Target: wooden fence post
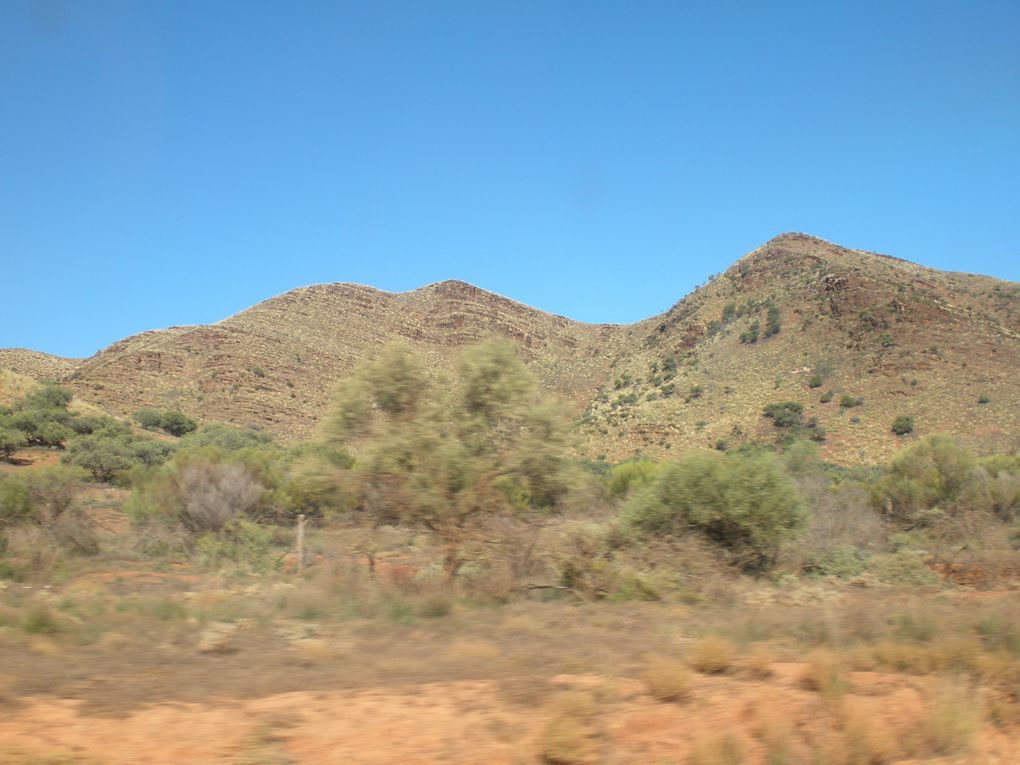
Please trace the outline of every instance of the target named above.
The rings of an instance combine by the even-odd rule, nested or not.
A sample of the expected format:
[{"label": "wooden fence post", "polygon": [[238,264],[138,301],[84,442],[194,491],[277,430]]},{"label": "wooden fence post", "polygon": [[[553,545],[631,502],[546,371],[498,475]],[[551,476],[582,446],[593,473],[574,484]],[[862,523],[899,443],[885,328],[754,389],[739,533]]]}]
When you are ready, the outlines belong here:
[{"label": "wooden fence post", "polygon": [[298,515],[296,549],[297,559],[297,571],[299,575],[303,572],[304,564],[304,542],[306,517],[303,513]]}]

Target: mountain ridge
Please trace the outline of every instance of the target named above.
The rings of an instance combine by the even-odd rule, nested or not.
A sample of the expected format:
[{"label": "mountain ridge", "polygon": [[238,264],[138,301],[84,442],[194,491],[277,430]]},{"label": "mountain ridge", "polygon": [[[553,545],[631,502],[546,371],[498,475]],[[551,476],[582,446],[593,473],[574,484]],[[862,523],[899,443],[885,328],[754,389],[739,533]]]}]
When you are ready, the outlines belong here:
[{"label": "mountain ridge", "polygon": [[[552,314],[455,278],[398,293],[348,282],[306,285],[271,297],[212,324],[167,327],[131,335],[80,361],[23,350],[0,350],[0,365],[24,374],[62,379],[82,398],[124,416],[143,406],[174,406],[202,419],[259,425],[286,437],[308,436],[324,409],[333,383],[390,342],[403,342],[419,350],[431,368],[441,370],[452,364],[457,348],[495,334],[514,344],[544,387],[564,400],[567,411],[578,417],[583,452],[618,459],[637,453],[667,455],[674,448],[727,446],[780,436],[760,414],[766,404],[788,399],[800,403],[828,434],[821,446],[829,458],[848,463],[883,458],[904,442],[888,431],[896,412],[916,417],[919,432],[945,428],[978,439],[1015,439],[1020,425],[1007,403],[1020,399],[1020,383],[1011,381],[1020,365],[1020,285],[985,276],[936,270],[888,255],[853,249],[799,232],[786,232],[762,244],[660,313],[631,324],[587,323]],[[838,406],[844,396],[863,401],[851,407]]]}]

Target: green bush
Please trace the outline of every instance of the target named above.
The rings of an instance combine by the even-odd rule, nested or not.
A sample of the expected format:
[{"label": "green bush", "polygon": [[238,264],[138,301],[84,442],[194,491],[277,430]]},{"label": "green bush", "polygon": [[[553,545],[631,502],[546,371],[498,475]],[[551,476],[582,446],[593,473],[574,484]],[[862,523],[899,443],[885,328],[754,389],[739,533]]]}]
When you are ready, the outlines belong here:
[{"label": "green bush", "polygon": [[272,436],[264,431],[253,428],[240,428],[221,423],[210,423],[195,431],[184,436],[179,444],[183,448],[193,448],[214,447],[225,452],[234,452],[246,449],[266,446],[272,442]]},{"label": "green bush", "polygon": [[772,564],[781,544],[797,533],[805,524],[806,516],[796,485],[773,454],[767,452],[735,453],[725,456],[711,452],[691,452],[679,462],[664,465],[653,482],[627,502],[621,514],[621,528],[626,535],[680,535],[692,531],[701,534],[727,551],[732,561],[748,570],[762,570]]},{"label": "green bush", "polygon": [[209,532],[219,532],[241,519],[257,520],[269,514],[265,502],[266,488],[254,468],[237,459],[235,454],[227,455],[214,449],[179,451],[170,461],[145,477],[135,489],[130,508],[132,519],[137,525],[144,526],[153,523],[176,526],[196,536]]},{"label": "green bush", "polygon": [[45,382],[17,401],[14,406],[15,409],[38,410],[54,409],[59,410],[66,410],[72,399],[72,395],[70,391],[52,382]]},{"label": "green bush", "polygon": [[160,411],[150,408],[144,408],[134,413],[134,419],[145,429],[160,429],[172,435],[179,437],[196,430],[197,426],[196,422],[179,411],[173,410]]},{"label": "green bush", "polygon": [[112,421],[89,434],[71,439],[62,458],[64,463],[78,466],[88,471],[96,481],[110,482],[138,466],[152,467],[165,461],[173,451],[173,446],[151,438],[135,435],[126,424]]},{"label": "green bush", "polygon": [[16,526],[29,525],[37,527],[49,539],[63,548],[86,554],[93,554],[99,550],[92,520],[83,512],[73,506],[73,500],[83,477],[83,471],[62,465],[58,465],[0,479],[0,550],[4,545],[7,531]]},{"label": "green bush", "polygon": [[609,480],[608,489],[611,497],[626,497],[634,491],[643,487],[654,480],[659,468],[658,464],[648,460],[634,460],[620,464],[612,470]]},{"label": "green bush", "polygon": [[891,460],[886,474],[877,485],[878,507],[894,519],[909,526],[925,525],[931,521],[933,510],[952,511],[971,483],[977,463],[973,453],[948,436],[936,434],[925,438],[903,449]]},{"label": "green bush", "polygon": [[143,408],[134,413],[134,418],[142,428],[151,429],[159,428],[162,418],[160,412],[152,408]]},{"label": "green bush", "polygon": [[758,342],[760,331],[760,325],[758,321],[753,321],[748,327],[740,336],[740,343],[753,344]]},{"label": "green bush", "polygon": [[28,444],[28,436],[23,431],[10,427],[5,427],[0,420],[0,458],[8,458],[17,450]]},{"label": "green bush", "polygon": [[824,381],[822,376],[816,373],[811,376],[808,383],[809,387],[813,389],[821,387]]},{"label": "green bush", "polygon": [[978,398],[978,403],[982,405],[989,404],[991,401],[991,397],[986,393],[982,393]]},{"label": "green bush", "polygon": [[820,398],[820,403],[829,403],[834,397],[834,393],[831,389],[823,394]]},{"label": "green bush", "polygon": [[778,334],[781,328],[780,315],[779,309],[774,305],[770,305],[767,310],[766,326],[763,337],[767,338]]},{"label": "green bush", "polygon": [[399,521],[431,530],[446,548],[445,572],[452,577],[463,566],[462,547],[483,519],[556,509],[570,488],[562,408],[544,401],[533,377],[507,342],[495,339],[463,350],[454,380],[438,385],[430,380],[421,362],[405,348],[389,348],[379,360],[365,365],[337,388],[332,413],[323,427],[324,445],[348,449],[357,457],[353,469],[337,474],[342,487],[355,506],[380,523]]},{"label": "green bush", "polygon": [[899,436],[908,434],[913,432],[915,425],[913,416],[901,415],[896,418],[893,423],[891,429],[893,433]]},{"label": "green bush", "polygon": [[0,479],[0,540],[2,540],[4,530],[19,524],[31,518],[33,510],[29,489],[25,481],[19,476],[7,476]]},{"label": "green bush", "polygon": [[200,536],[196,542],[195,551],[199,563],[208,568],[220,568],[226,564],[238,565],[258,573],[263,573],[271,569],[275,562],[271,554],[273,530],[242,517],[232,521],[216,532],[208,532]]},{"label": "green bush", "polygon": [[850,394],[844,394],[840,401],[840,407],[848,409],[850,408],[854,408],[863,404],[864,402],[863,398],[851,396]]},{"label": "green bush", "polygon": [[767,405],[763,411],[763,416],[772,420],[775,426],[779,428],[794,428],[799,427],[803,424],[802,419],[803,406],[799,403],[787,401],[788,402],[774,403]]}]

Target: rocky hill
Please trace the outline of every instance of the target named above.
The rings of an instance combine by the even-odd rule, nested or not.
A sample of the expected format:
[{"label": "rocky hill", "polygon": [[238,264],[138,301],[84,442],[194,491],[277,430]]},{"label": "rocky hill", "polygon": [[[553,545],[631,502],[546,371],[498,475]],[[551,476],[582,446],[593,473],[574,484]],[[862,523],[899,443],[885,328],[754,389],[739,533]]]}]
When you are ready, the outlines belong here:
[{"label": "rocky hill", "polygon": [[544,385],[581,411],[608,374],[609,362],[625,348],[628,328],[588,325],[551,315],[458,281],[447,281],[398,295],[355,284],[313,285],[282,294],[213,325],[172,328],[135,335],[114,344],[79,365],[65,379],[83,399],[99,403],[114,413],[128,414],[143,406],[176,407],[198,418],[264,426],[284,436],[308,435],[325,409],[333,383],[350,372],[360,360],[376,356],[389,342],[404,341],[424,354],[436,370],[448,366],[457,348],[495,333],[513,342]]},{"label": "rocky hill", "polygon": [[[916,435],[947,429],[980,447],[1017,448],[1020,440],[1020,285],[980,276],[941,272],[887,256],[847,249],[803,234],[784,234],[756,249],[659,316],[631,325],[591,325],[548,314],[458,281],[447,281],[397,295],[354,284],[316,285],[290,291],[213,325],[171,328],[132,336],[81,362],[19,350],[0,351],[0,365],[31,376],[62,378],[83,399],[123,415],[145,406],[175,407],[202,419],[262,425],[287,438],[307,435],[321,416],[333,383],[393,340],[411,343],[441,371],[459,347],[493,333],[510,340],[547,389],[564,399],[579,419],[580,442],[585,453],[619,459],[639,453],[664,456],[686,447],[732,446],[783,435],[761,412],[768,404],[791,401],[802,405],[803,432],[817,437],[829,458],[847,463],[880,460]],[[914,418],[914,434],[894,436],[890,426],[900,415]]]},{"label": "rocky hill", "polygon": [[913,416],[916,434],[950,431],[978,446],[1017,448],[1020,442],[1020,285],[981,276],[941,272],[887,256],[847,249],[803,234],[783,234],[755,250],[655,319],[641,324],[641,336],[613,363],[613,376],[583,418],[588,447],[618,458],[637,452],[661,455],[677,448],[729,446],[783,435],[762,413],[767,404],[791,401],[801,404],[805,423],[815,417],[824,454],[841,462],[865,462],[886,457],[904,443],[890,428],[898,416]]}]

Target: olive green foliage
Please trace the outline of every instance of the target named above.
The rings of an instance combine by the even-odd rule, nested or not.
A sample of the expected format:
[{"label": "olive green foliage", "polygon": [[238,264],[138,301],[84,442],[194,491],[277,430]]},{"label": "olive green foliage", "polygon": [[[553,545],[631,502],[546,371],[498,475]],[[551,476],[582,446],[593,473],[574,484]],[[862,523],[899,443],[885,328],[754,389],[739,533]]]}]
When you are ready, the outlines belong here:
[{"label": "olive green foliage", "polygon": [[1020,519],[1020,455],[1008,455],[998,454],[980,459],[977,467],[972,476],[972,483],[968,493],[968,499],[976,507],[988,510],[1004,521],[1013,522]]},{"label": "olive green foliage", "polygon": [[740,343],[753,344],[758,342],[760,331],[760,324],[757,320],[752,322],[744,332],[740,336]]},{"label": "olive green foliage", "polygon": [[779,428],[793,428],[802,426],[802,416],[803,408],[800,403],[788,402],[775,403],[767,405],[763,412],[763,416],[772,420],[775,426]]},{"label": "olive green foliage", "polygon": [[225,452],[234,452],[250,448],[256,448],[265,446],[273,442],[270,434],[262,430],[253,428],[240,428],[222,423],[210,423],[184,436],[180,444],[182,448],[191,448],[214,447]]},{"label": "olive green foliage", "polygon": [[891,427],[892,432],[897,435],[905,435],[913,432],[915,426],[914,417],[906,415],[901,415],[896,418]]},{"label": "olive green foliage", "polygon": [[12,427],[0,425],[0,458],[6,459],[17,450],[28,444],[28,436],[22,431]]},{"label": "olive green foliage", "polygon": [[926,525],[944,512],[954,510],[972,480],[977,461],[973,453],[950,436],[937,434],[925,438],[899,452],[890,462],[887,474],[878,485],[877,498],[881,506],[893,519],[910,526]]},{"label": "olive green foliage", "polygon": [[345,488],[346,478],[354,464],[354,459],[350,452],[338,445],[314,442],[301,445],[292,449],[288,483],[286,489],[288,505],[310,516],[328,516],[350,508]]},{"label": "olive green foliage", "polygon": [[195,542],[195,552],[197,561],[206,567],[216,569],[228,564],[238,565],[257,573],[263,573],[271,569],[275,562],[272,553],[273,529],[239,516],[214,532],[207,532],[200,535]]},{"label": "olive green foliage", "polygon": [[687,454],[681,461],[663,465],[654,481],[625,504],[621,516],[621,527],[626,535],[680,535],[692,532],[698,533],[727,550],[733,562],[748,570],[762,570],[773,563],[781,545],[805,526],[806,516],[796,485],[775,455],[765,451],[743,453],[737,452],[724,456],[716,452],[694,452]]},{"label": "olive green foliage", "polygon": [[109,482],[124,476],[133,468],[139,466],[152,467],[165,461],[173,451],[173,446],[149,437],[136,435],[127,424],[109,420],[101,427],[89,434],[71,439],[62,458],[62,462],[84,468],[96,481]]},{"label": "olive green foliage", "polygon": [[658,472],[659,464],[648,460],[635,459],[621,464],[615,467],[610,474],[608,485],[609,495],[614,498],[625,497],[648,484],[654,479]]},{"label": "olive green foliage", "polygon": [[33,508],[29,488],[24,480],[19,477],[9,476],[0,479],[0,536],[4,529],[20,524],[32,516]]},{"label": "olive green foliage", "polygon": [[766,328],[763,336],[767,338],[779,333],[781,328],[780,313],[778,307],[774,305],[770,305],[767,310]]},{"label": "olive green foliage", "polygon": [[134,414],[135,420],[143,427],[147,429],[160,429],[172,435],[179,437],[196,430],[197,426],[196,422],[179,411],[175,410],[160,411],[150,408],[143,408]]},{"label": "olive green foliage", "polygon": [[60,446],[78,432],[87,432],[94,418],[77,418],[67,410],[72,396],[69,391],[53,383],[47,383],[40,386],[14,403],[10,410],[0,410],[0,457],[6,458],[17,449],[26,446]]},{"label": "olive green foliage", "polygon": [[[136,524],[142,526],[153,523],[178,527],[193,535],[227,530],[241,519],[252,521],[281,521],[301,508],[300,495],[295,494],[290,475],[293,455],[280,447],[268,443],[231,450],[212,445],[198,446],[187,443],[189,436],[169,461],[156,468],[136,477],[134,491],[127,510]],[[230,435],[228,429],[217,429],[224,442],[236,445],[243,441],[237,433]]]},{"label": "olive green foliage", "polygon": [[81,469],[59,465],[29,472],[21,475],[10,475],[0,479],[0,549],[5,548],[7,531],[17,526],[32,525],[45,530],[54,540],[64,546],[89,554],[96,552],[98,548],[92,524],[87,515],[74,507],[75,494],[85,476]]},{"label": "olive green foliage", "polygon": [[462,351],[454,379],[435,381],[428,376],[418,358],[404,347],[389,347],[377,361],[366,364],[336,388],[332,413],[321,435],[324,446],[349,450],[357,457],[352,468],[330,468],[337,493],[350,508],[364,511],[379,522],[399,522],[421,526],[435,533],[447,548],[447,571],[454,574],[463,562],[460,551],[470,528],[486,516],[555,509],[569,487],[564,439],[566,423],[555,408],[541,400],[535,381],[507,342],[495,338]]}]

